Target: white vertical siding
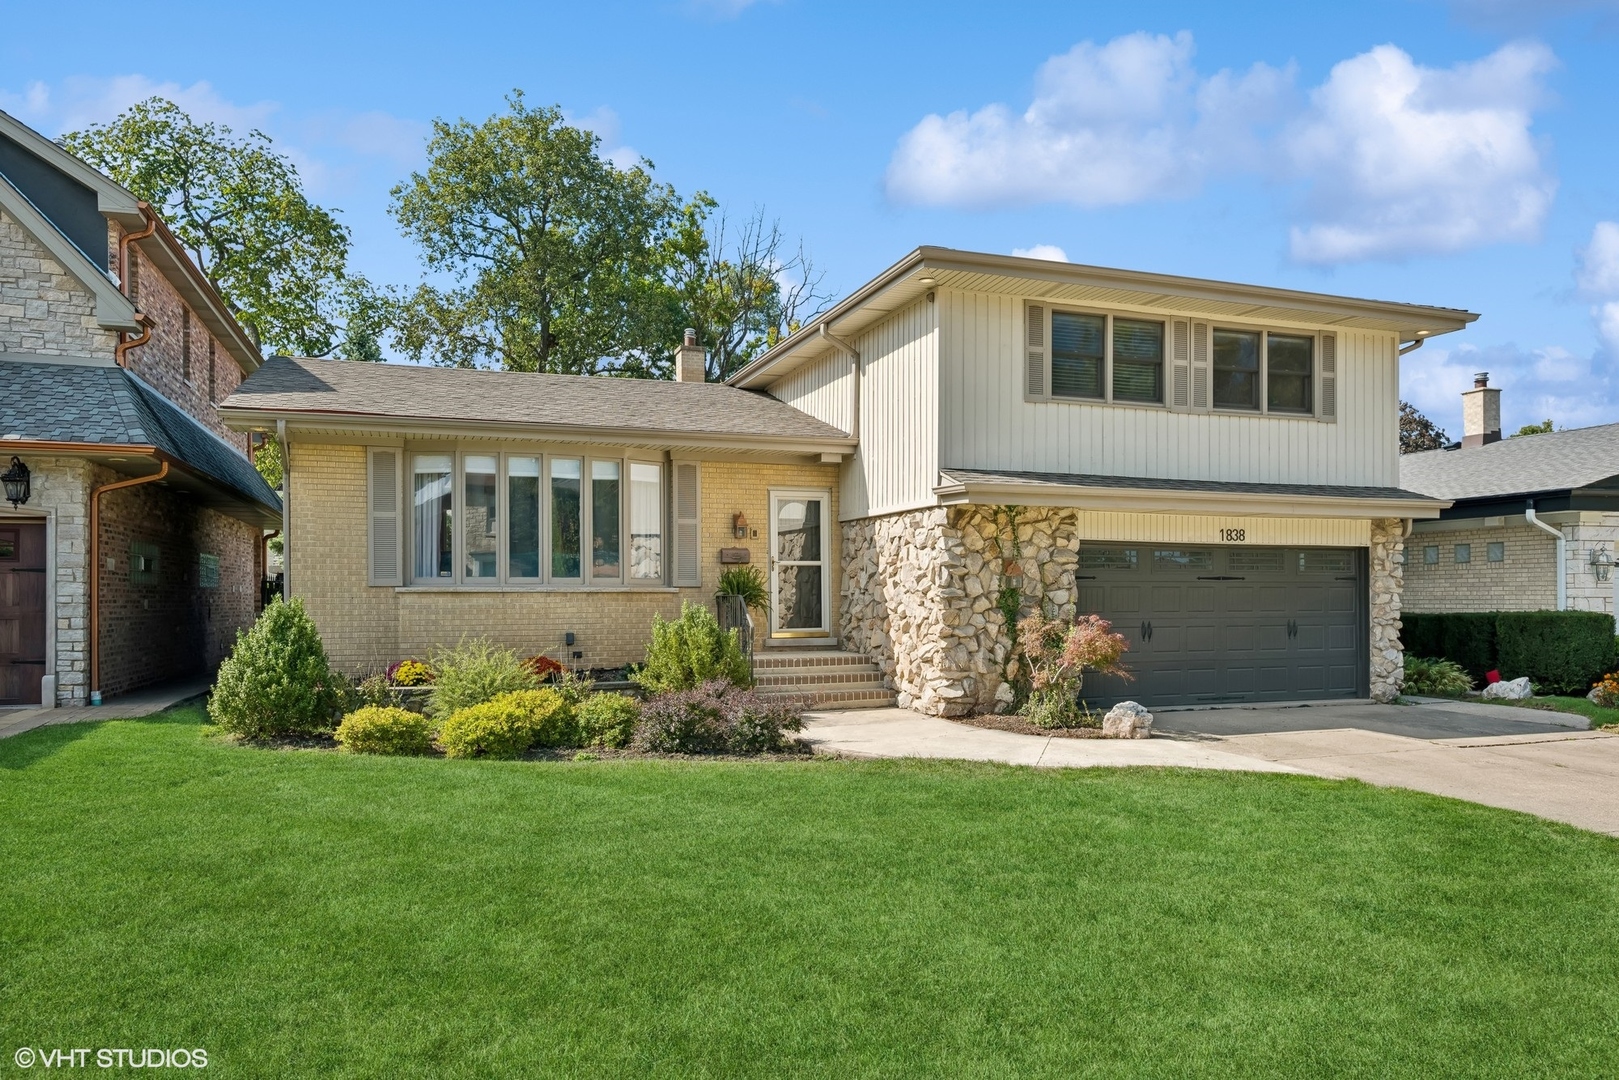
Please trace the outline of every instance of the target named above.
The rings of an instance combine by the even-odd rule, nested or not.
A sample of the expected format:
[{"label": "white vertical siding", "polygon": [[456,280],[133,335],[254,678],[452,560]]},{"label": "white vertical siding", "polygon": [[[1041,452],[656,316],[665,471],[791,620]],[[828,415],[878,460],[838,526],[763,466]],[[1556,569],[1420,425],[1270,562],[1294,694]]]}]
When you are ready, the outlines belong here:
[{"label": "white vertical siding", "polygon": [[1325,327],[1338,335],[1338,421],[1173,412],[1163,409],[1024,400],[1022,358],[1022,300],[1014,296],[940,290],[937,305],[940,328],[939,463],[947,467],[1281,483],[1398,486],[1398,374],[1394,334]]},{"label": "white vertical siding", "polygon": [[771,395],[847,433],[851,430],[853,398],[852,386],[853,376],[851,359],[844,353],[839,349],[805,365],[777,382],[770,390]]}]

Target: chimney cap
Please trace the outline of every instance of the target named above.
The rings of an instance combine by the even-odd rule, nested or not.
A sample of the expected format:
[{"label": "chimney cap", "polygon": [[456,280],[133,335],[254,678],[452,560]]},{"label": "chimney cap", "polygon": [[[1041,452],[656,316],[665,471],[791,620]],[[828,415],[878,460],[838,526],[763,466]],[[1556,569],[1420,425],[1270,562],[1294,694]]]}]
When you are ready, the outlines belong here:
[{"label": "chimney cap", "polygon": [[1489,372],[1480,372],[1475,374],[1474,379],[1474,388],[1488,388]]},{"label": "chimney cap", "polygon": [[695,328],[686,328],[684,332],[684,345],[688,347],[692,347],[697,345],[697,334]]}]

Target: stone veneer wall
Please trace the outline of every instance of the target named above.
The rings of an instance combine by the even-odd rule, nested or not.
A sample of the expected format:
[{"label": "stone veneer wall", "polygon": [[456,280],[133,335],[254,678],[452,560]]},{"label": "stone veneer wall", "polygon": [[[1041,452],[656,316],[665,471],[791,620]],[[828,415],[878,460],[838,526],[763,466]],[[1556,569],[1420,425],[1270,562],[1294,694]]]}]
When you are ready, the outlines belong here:
[{"label": "stone veneer wall", "polygon": [[0,212],[0,351],[98,357],[111,357],[116,343],[116,334],[100,327],[95,317],[95,297],[12,218]]},{"label": "stone veneer wall", "polygon": [[28,456],[27,462],[31,471],[31,497],[26,505],[14,511],[1,501],[3,517],[20,520],[37,519],[43,515],[47,521],[48,565],[52,572],[52,610],[47,612],[47,631],[54,636],[54,665],[46,672],[57,677],[56,705],[66,706],[84,704],[88,687],[88,592],[86,572],[88,491],[91,485],[92,467],[86,460]]},{"label": "stone veneer wall", "polygon": [[[1007,696],[1002,675],[1011,639],[996,601],[1013,548],[990,506],[926,509],[843,524],[841,630],[845,648],[868,654],[896,689],[899,705],[932,715],[955,716],[992,708]],[[1072,617],[1077,596],[1074,579],[1080,541],[1073,510],[1025,507],[1020,510],[1016,549],[1024,614],[1043,602],[1060,617]],[[1399,640],[1400,594],[1403,562],[1399,519],[1372,521],[1370,554],[1370,687],[1375,700],[1393,700],[1403,681],[1403,657]]]}]

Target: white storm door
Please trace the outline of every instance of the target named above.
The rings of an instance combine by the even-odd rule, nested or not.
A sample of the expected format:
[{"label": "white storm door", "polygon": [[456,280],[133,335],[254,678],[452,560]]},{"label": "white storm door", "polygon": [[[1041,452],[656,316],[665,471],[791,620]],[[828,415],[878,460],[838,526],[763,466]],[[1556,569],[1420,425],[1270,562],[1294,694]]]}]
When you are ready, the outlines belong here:
[{"label": "white storm door", "polygon": [[828,511],[830,503],[828,491],[811,492],[771,492],[770,550],[771,628],[772,637],[829,637],[827,560],[830,550]]}]

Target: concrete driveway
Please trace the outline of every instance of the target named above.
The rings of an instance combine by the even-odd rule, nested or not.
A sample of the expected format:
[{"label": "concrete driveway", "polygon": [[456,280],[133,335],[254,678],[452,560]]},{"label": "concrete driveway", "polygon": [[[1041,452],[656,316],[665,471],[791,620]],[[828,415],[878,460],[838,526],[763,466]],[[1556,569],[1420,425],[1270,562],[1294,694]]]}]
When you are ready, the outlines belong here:
[{"label": "concrete driveway", "polygon": [[1154,739],[1133,741],[1064,739],[989,730],[894,709],[811,713],[805,736],[818,747],[863,756],[944,757],[1049,767],[1164,766],[1294,772],[1408,788],[1528,813],[1619,836],[1619,734],[1586,730],[1583,718],[1480,704],[1442,701],[1405,705],[1348,704],[1315,706],[1165,710],[1156,717]]}]

